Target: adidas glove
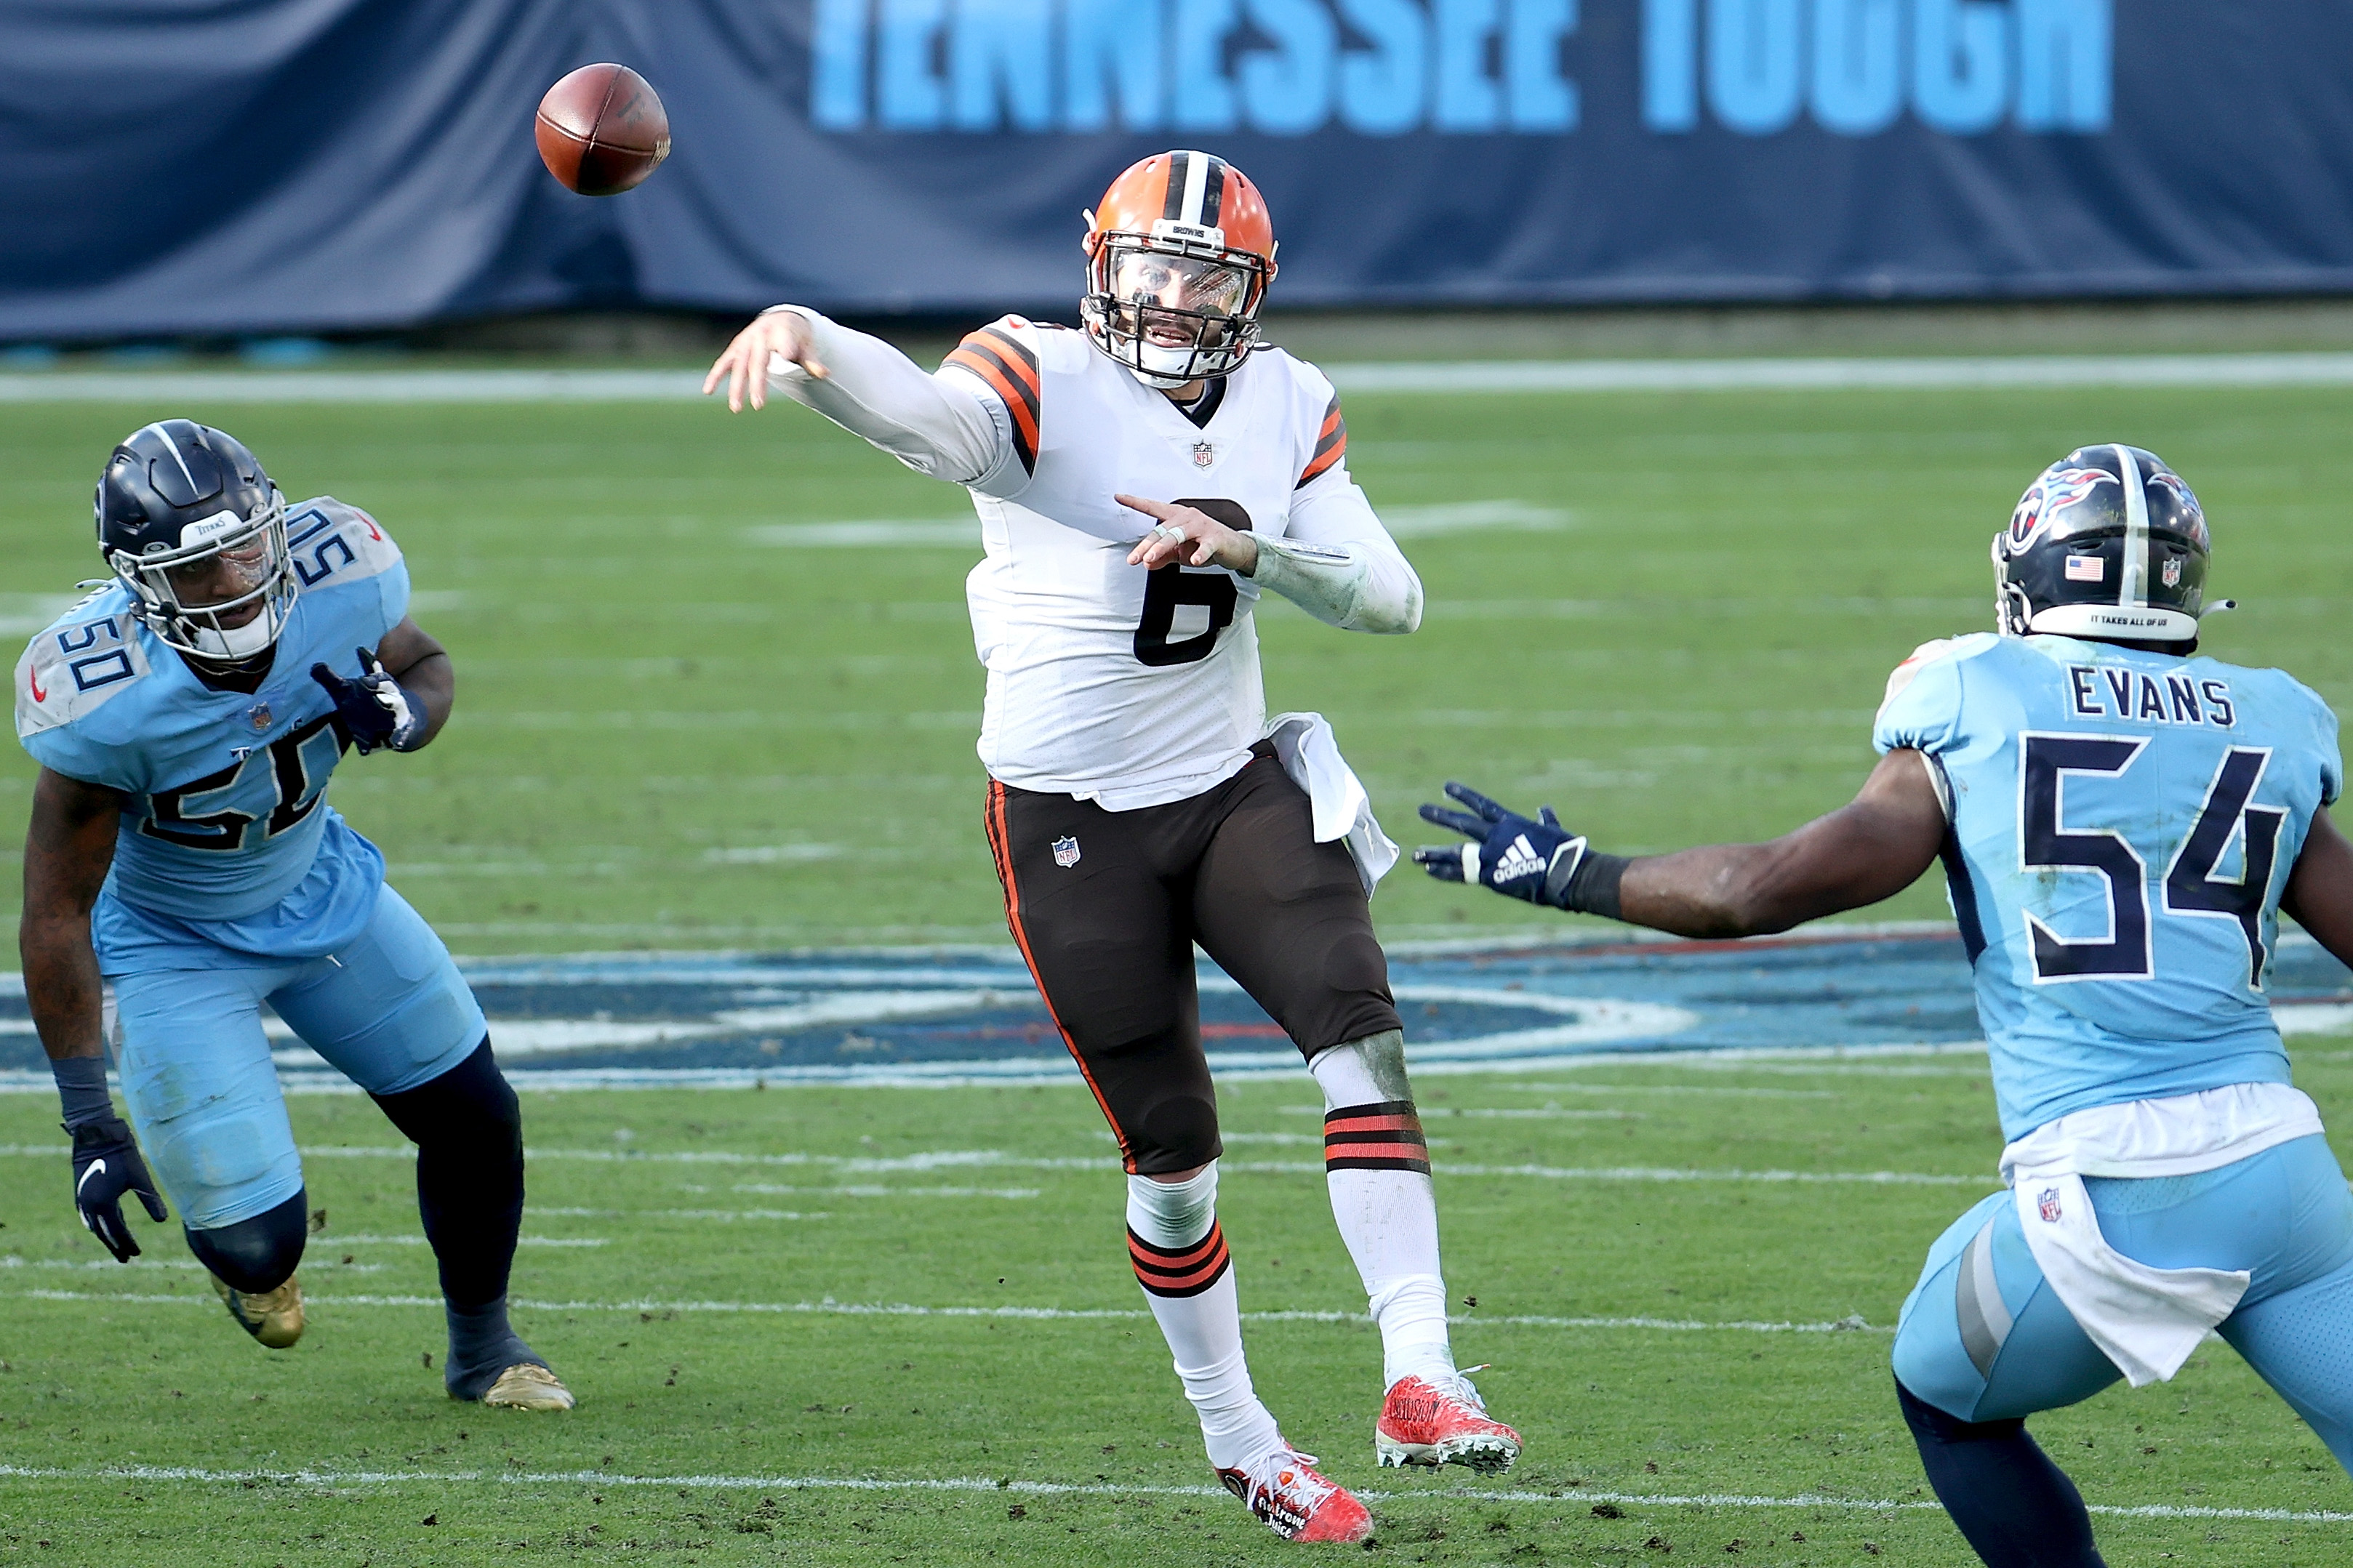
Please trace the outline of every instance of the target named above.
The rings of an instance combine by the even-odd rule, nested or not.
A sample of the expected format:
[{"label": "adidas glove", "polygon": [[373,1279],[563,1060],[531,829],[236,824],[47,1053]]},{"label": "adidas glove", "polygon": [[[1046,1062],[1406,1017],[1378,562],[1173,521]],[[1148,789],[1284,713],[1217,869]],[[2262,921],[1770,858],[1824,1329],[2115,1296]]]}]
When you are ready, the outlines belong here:
[{"label": "adidas glove", "polygon": [[372,648],[354,650],[363,673],[357,682],[347,680],[323,663],[315,663],[309,673],[332,697],[356,750],[364,755],[383,745],[397,752],[411,752],[422,744],[428,719],[424,702],[384,669]]},{"label": "adidas glove", "polygon": [[1424,847],[1416,850],[1413,859],[1436,879],[1481,884],[1505,895],[1560,909],[1620,918],[1619,886],[1627,859],[1592,850],[1585,837],[1566,831],[1549,805],[1541,807],[1537,820],[1522,816],[1461,784],[1448,782],[1446,795],[1472,809],[1469,814],[1425,803],[1419,809],[1423,819],[1462,834],[1475,842],[1459,846]]},{"label": "adidas glove", "polygon": [[121,1213],[121,1201],[127,1194],[137,1195],[153,1220],[163,1222],[168,1214],[127,1125],[120,1117],[110,1114],[72,1127],[75,1205],[85,1225],[118,1261],[126,1263],[142,1252]]}]

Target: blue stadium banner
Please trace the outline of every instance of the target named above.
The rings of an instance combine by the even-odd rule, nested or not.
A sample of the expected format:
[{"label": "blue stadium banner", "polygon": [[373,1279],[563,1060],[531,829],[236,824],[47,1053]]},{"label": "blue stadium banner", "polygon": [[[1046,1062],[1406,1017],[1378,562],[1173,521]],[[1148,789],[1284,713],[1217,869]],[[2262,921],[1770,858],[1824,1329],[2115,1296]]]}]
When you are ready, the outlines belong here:
[{"label": "blue stadium banner", "polygon": [[[0,0],[1,196],[13,230],[0,248],[0,341],[364,328],[549,307],[652,305],[744,310],[787,298],[839,312],[969,312],[1071,300],[1080,286],[1080,213],[1127,162],[1170,145],[1218,150],[1261,184],[1283,240],[1278,300],[1317,305],[2023,297],[2353,290],[2353,24],[2340,6],[2305,0]],[[596,201],[556,187],[533,153],[532,109],[563,71],[600,58],[635,64],[670,106],[675,153],[638,192]]]}]

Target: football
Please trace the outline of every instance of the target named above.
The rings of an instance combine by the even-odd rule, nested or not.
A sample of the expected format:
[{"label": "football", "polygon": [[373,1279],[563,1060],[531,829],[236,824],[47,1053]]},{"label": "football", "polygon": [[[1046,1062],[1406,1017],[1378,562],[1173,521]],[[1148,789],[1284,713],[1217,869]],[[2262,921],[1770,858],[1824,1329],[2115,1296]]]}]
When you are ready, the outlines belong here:
[{"label": "football", "polygon": [[587,65],[566,74],[550,88],[538,106],[535,127],[537,147],[546,166],[561,184],[579,194],[596,197],[619,194],[638,185],[670,153],[670,139],[666,111],[651,86],[636,71],[616,62]]}]

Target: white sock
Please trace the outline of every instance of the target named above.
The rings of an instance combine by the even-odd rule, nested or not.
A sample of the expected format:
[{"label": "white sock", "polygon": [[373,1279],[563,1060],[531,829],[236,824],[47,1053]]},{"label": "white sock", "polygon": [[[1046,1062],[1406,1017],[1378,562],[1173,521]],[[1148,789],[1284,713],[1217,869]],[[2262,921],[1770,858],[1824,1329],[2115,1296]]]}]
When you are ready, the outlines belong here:
[{"label": "white sock", "polygon": [[1146,1300],[1172,1352],[1176,1373],[1199,1418],[1210,1462],[1219,1469],[1246,1466],[1282,1444],[1274,1418],[1254,1393],[1243,1351],[1237,1290],[1228,1250],[1215,1217],[1217,1166],[1213,1163],[1183,1183],[1162,1183],[1145,1176],[1129,1176],[1127,1219],[1131,1257]]},{"label": "white sock", "polygon": [[1436,1383],[1455,1373],[1446,1318],[1447,1298],[1440,1267],[1435,1203],[1426,1145],[1404,1068],[1402,1035],[1393,1032],[1324,1051],[1309,1066],[1324,1095],[1327,1184],[1336,1223],[1365,1284],[1369,1310],[1383,1332],[1385,1385],[1412,1375]]}]

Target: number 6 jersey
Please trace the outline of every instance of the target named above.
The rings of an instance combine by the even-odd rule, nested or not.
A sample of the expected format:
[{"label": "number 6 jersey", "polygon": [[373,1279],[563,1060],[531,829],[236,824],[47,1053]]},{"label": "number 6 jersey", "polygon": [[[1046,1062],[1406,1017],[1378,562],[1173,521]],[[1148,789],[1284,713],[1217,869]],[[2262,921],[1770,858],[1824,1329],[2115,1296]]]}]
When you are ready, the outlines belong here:
[{"label": "number 6 jersey", "polygon": [[138,619],[132,596],[118,583],[98,590],[35,637],[16,668],[16,713],[20,742],[39,763],[62,775],[121,791],[127,797],[111,868],[93,920],[93,941],[105,973],[172,966],[174,948],[203,953],[207,943],[280,960],[321,956],[350,942],[373,913],[383,874],[382,857],[324,802],[343,746],[331,698],[308,673],[314,661],[355,677],[355,648],[374,646],[406,616],[409,585],[399,549],[367,514],[326,497],[288,506],[286,527],[300,588],[267,676],[253,693],[212,689]]},{"label": "number 6 jersey", "polygon": [[2263,988],[2276,940],[2279,902],[2315,814],[2337,798],[2342,779],[2337,719],[2318,696],[2284,673],[2050,636],[2017,637],[1978,634],[1926,646],[1894,673],[1873,734],[1881,752],[1910,747],[1925,752],[1952,826],[1945,856],[1954,909],[1971,961],[2004,1133],[2011,1140],[2071,1111],[2253,1082],[2288,1082],[2289,1068]]},{"label": "number 6 jersey", "polygon": [[1264,585],[1222,568],[1131,567],[1126,555],[1154,520],[1116,502],[1115,493],[1187,505],[1264,540],[1286,540],[1358,575],[1354,611],[1324,616],[1346,629],[1408,630],[1419,613],[1419,584],[1345,468],[1345,433],[1337,398],[1322,373],[1278,350],[1260,350],[1227,379],[1214,413],[1201,426],[1094,348],[1082,332],[1008,317],[968,335],[934,377],[885,344],[805,310],[829,375],[820,382],[780,363],[771,372],[783,389],[925,473],[967,485],[980,517],[986,557],[966,581],[976,646],[988,678],[979,756],[993,778],[1015,787],[1093,799],[1113,811],[1160,805],[1201,794],[1240,770],[1266,726],[1252,613]]}]

